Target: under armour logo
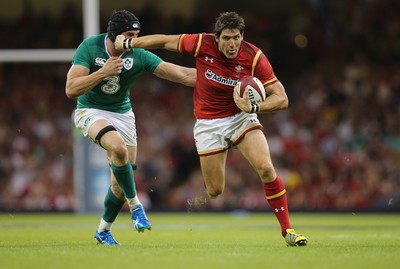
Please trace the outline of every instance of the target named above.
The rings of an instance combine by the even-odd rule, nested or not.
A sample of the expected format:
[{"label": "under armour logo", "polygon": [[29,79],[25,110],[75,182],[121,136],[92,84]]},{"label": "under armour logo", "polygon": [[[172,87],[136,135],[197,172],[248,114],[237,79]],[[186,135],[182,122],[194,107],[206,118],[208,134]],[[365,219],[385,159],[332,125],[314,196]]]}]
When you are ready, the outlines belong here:
[{"label": "under armour logo", "polygon": [[214,58],[210,58],[206,56],[205,59],[205,61],[210,61],[208,62],[212,63],[214,62]]},{"label": "under armour logo", "polygon": [[279,207],[281,208],[275,208],[274,211],[276,212],[283,211],[281,212],[285,211],[285,208],[283,207]]}]

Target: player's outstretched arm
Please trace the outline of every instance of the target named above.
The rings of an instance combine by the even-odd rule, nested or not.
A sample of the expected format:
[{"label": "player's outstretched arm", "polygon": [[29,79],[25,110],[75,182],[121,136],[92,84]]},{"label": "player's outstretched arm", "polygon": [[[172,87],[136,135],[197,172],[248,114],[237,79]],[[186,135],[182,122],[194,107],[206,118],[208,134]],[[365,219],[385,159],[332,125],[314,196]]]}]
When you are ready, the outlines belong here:
[{"label": "player's outstretched arm", "polygon": [[167,62],[161,62],[158,66],[154,71],[154,74],[158,77],[169,80],[173,82],[180,83],[186,86],[193,87],[195,86],[197,77],[195,68],[191,68],[185,67],[171,63]]},{"label": "player's outstretched arm", "polygon": [[114,44],[116,49],[122,51],[128,50],[132,48],[155,49],[164,49],[177,52],[178,50],[178,44],[180,35],[173,35],[153,34],[155,35],[140,36],[142,37],[125,39],[124,35],[118,35]]}]

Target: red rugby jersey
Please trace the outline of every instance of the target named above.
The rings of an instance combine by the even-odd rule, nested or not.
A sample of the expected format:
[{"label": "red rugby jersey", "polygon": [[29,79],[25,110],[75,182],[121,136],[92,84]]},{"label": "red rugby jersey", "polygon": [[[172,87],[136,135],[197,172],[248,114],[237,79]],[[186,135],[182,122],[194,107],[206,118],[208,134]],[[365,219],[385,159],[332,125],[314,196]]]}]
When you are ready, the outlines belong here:
[{"label": "red rugby jersey", "polygon": [[236,105],[233,99],[233,89],[239,79],[245,75],[251,75],[256,77],[265,85],[275,83],[277,79],[267,58],[260,49],[248,42],[242,41],[238,56],[232,60],[227,59],[219,50],[214,34],[202,33],[204,34],[182,34],[179,41],[178,48],[179,52],[193,55],[196,59],[197,79],[193,97],[194,101],[194,114],[197,119],[211,119],[227,117],[237,114],[241,111]]}]

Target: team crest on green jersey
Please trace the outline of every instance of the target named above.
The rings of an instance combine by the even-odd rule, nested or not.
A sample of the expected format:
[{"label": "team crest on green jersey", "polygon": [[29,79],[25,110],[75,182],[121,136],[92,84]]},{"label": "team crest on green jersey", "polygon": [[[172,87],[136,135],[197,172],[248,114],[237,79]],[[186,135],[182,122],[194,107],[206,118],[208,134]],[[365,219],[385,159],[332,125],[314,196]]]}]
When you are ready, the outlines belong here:
[{"label": "team crest on green jersey", "polygon": [[133,58],[127,58],[123,59],[123,65],[126,70],[130,70],[132,68],[133,64]]}]

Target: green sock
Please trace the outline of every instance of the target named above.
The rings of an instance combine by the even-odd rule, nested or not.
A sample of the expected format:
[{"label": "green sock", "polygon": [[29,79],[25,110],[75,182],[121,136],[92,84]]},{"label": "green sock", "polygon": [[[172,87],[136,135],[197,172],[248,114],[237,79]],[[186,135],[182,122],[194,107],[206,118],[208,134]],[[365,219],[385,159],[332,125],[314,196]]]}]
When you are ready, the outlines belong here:
[{"label": "green sock", "polygon": [[128,161],[128,163],[122,166],[116,166],[116,165],[112,163],[111,168],[116,179],[124,194],[126,198],[131,198],[135,197],[136,193],[133,171],[131,164]]},{"label": "green sock", "polygon": [[125,202],[125,200],[121,200],[116,197],[112,192],[110,187],[106,196],[104,200],[104,208],[102,216],[103,220],[110,223],[114,222],[116,218],[123,206]]}]

